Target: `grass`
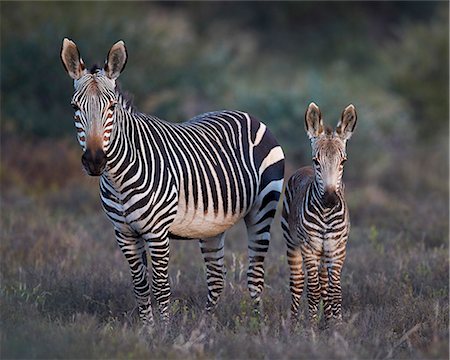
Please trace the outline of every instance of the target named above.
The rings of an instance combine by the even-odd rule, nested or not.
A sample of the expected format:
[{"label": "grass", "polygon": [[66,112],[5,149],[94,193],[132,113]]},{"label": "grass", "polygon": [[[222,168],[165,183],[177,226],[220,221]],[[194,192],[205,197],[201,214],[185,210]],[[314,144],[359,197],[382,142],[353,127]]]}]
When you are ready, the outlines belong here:
[{"label": "grass", "polygon": [[[78,153],[64,142],[34,144],[37,158],[42,160],[42,165],[29,174],[21,169],[28,168],[26,145],[13,142],[3,143],[10,151],[4,152],[0,172],[2,184],[1,201],[1,304],[1,358],[267,358],[333,358],[337,359],[360,358],[376,359],[395,358],[448,358],[449,315],[448,216],[445,196],[430,196],[422,210],[411,211],[412,202],[401,205],[385,193],[383,198],[368,185],[354,184],[347,190],[353,221],[342,281],[344,324],[323,330],[311,330],[306,324],[306,301],[302,303],[302,320],[293,330],[289,322],[288,270],[284,245],[278,220],[273,229],[273,237],[266,263],[266,286],[263,297],[264,311],[261,320],[252,315],[249,295],[246,286],[246,240],[242,224],[232,229],[226,240],[226,287],[215,315],[207,318],[203,312],[206,296],[206,283],[202,259],[197,241],[172,241],[169,272],[172,286],[172,320],[168,329],[159,328],[151,335],[142,333],[139,325],[128,267],[114,240],[113,230],[100,208],[96,180],[81,175]],[[426,211],[427,219],[415,218],[419,211]],[[51,156],[56,145],[59,156]],[[372,207],[368,199],[377,198]]]}]

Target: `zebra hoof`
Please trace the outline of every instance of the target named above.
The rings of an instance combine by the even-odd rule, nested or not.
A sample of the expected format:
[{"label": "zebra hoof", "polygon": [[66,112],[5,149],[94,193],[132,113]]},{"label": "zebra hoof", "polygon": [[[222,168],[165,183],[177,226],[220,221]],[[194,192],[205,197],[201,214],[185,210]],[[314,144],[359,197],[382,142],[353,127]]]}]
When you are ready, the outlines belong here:
[{"label": "zebra hoof", "polygon": [[170,316],[167,314],[163,314],[165,315],[161,315],[160,319],[161,325],[168,327],[167,326],[169,325],[170,321]]},{"label": "zebra hoof", "polygon": [[319,330],[319,324],[320,322],[318,318],[316,317],[309,319],[309,328],[311,331],[316,332]]},{"label": "zebra hoof", "polygon": [[300,322],[298,318],[298,317],[291,316],[290,318],[289,329],[290,333],[293,334],[297,332],[300,328]]},{"label": "zebra hoof", "polygon": [[263,308],[261,302],[255,302],[253,306],[252,313],[256,318],[261,319],[263,315]]},{"label": "zebra hoof", "polygon": [[342,328],[343,324],[343,322],[342,317],[331,317],[333,318],[328,319],[327,324],[329,327],[335,329],[333,330],[338,330]]},{"label": "zebra hoof", "polygon": [[144,339],[145,340],[151,338],[155,333],[156,332],[155,325],[154,323],[145,323],[141,325],[138,330],[138,336]]},{"label": "zebra hoof", "polygon": [[298,312],[291,312],[290,315],[290,323],[295,326],[301,322],[301,320],[303,320]]},{"label": "zebra hoof", "polygon": [[203,332],[208,333],[211,331],[215,331],[217,328],[218,324],[218,320],[215,314],[211,312],[205,312],[200,318],[199,323],[199,327]]},{"label": "zebra hoof", "polygon": [[212,303],[212,302],[208,300],[205,307],[205,312],[208,313],[213,313],[215,310],[217,306],[217,303]]}]

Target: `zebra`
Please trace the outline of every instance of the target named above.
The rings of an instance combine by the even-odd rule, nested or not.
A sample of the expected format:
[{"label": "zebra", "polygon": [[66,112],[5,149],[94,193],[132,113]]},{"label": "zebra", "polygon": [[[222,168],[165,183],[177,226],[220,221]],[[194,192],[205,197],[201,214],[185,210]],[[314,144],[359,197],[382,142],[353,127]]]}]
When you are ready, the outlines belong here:
[{"label": "zebra", "polygon": [[[183,123],[172,123],[137,111],[126,99],[116,81],[126,64],[128,55],[123,41],[116,42],[109,51],[103,68],[96,66],[87,71],[75,42],[64,38],[60,55],[64,66],[74,83],[74,93],[71,102],[75,112],[75,124],[78,140],[83,150],[81,162],[88,175],[99,176],[100,195],[103,209],[114,227],[116,240],[130,266],[140,320],[151,328],[154,324],[150,295],[155,297],[161,320],[166,324],[169,320],[170,285],[168,275],[169,239],[197,239],[206,265],[207,293],[206,310],[214,310],[224,286],[224,243],[226,231],[241,219],[245,220],[248,236],[248,258],[247,285],[256,310],[260,309],[262,292],[264,285],[264,260],[270,243],[270,229],[281,193],[284,179],[284,154],[273,135],[264,124],[245,112],[228,110],[205,113]],[[147,271],[147,253],[145,245],[147,245],[152,265],[152,280],[150,288]]]},{"label": "zebra", "polygon": [[300,168],[290,177],[286,185],[281,224],[287,247],[287,258],[290,271],[291,315],[293,321],[297,319],[299,305],[305,281],[304,266],[307,274],[308,304],[310,320],[313,324],[317,321],[319,301],[322,297],[325,320],[334,319],[338,322],[342,320],[341,306],[342,298],[340,279],[342,269],[346,254],[346,245],[350,228],[349,212],[344,196],[344,185],[342,181],[344,163],[347,159],[346,150],[346,143],[355,129],[357,118],[355,107],[351,104],[344,109],[335,131],[323,124],[321,111],[314,102],[308,106],[305,116],[305,126],[307,134],[311,140],[313,165]]}]

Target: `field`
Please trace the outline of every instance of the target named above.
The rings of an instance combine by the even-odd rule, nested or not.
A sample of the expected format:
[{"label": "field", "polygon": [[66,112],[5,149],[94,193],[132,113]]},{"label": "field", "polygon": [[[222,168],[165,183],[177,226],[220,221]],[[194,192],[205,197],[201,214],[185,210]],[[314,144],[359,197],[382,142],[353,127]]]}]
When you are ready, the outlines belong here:
[{"label": "field", "polygon": [[[0,359],[59,358],[127,358],[320,359],[449,359],[449,9],[446,2],[4,2],[0,2],[1,131],[0,152]],[[70,102],[74,84],[61,65],[59,54],[63,37],[75,40],[88,67],[103,60],[113,42],[124,39],[129,55],[127,66],[120,78],[123,89],[134,94],[137,109],[176,122],[200,113],[220,109],[242,109],[263,120],[281,143],[287,158],[286,177],[299,167],[311,163],[311,148],[302,124],[306,107],[312,100],[320,106],[328,125],[335,125],[343,108],[352,102],[358,111],[358,125],[349,145],[344,177],[352,224],[342,279],[344,320],[341,326],[311,329],[307,324],[306,302],[303,298],[300,322],[294,327],[289,320],[288,266],[278,218],[272,229],[272,239],[266,262],[266,285],[261,318],[253,315],[246,285],[247,245],[242,223],[231,230],[226,239],[226,287],[214,316],[205,316],[206,284],[203,262],[197,241],[172,241],[169,271],[172,289],[171,322],[167,329],[158,326],[152,335],[141,332],[128,265],[115,242],[112,227],[100,207],[98,179],[85,176],[81,168],[81,150],[76,142]]]},{"label": "field", "polygon": [[31,164],[27,154],[30,149],[15,141],[7,140],[2,143],[9,150],[2,166],[10,171],[2,171],[2,203],[1,354],[2,358],[297,358],[448,358],[448,246],[445,198],[430,198],[428,203],[410,207],[405,203],[389,213],[375,206],[366,209],[364,197],[381,198],[383,194],[370,194],[371,190],[349,187],[347,191],[353,218],[353,224],[343,276],[344,322],[339,328],[312,330],[306,325],[305,312],[298,327],[291,329],[288,316],[289,302],[288,271],[279,222],[275,224],[270,250],[266,262],[266,287],[263,298],[264,312],[261,320],[252,315],[245,277],[246,267],[246,239],[240,225],[231,231],[226,241],[226,265],[228,270],[225,290],[215,316],[207,319],[203,312],[206,294],[206,283],[201,255],[196,241],[172,241],[171,246],[170,276],[172,288],[172,321],[167,331],[158,330],[151,336],[141,334],[135,304],[128,267],[114,240],[113,231],[100,208],[96,180],[82,175],[78,157],[80,152],[67,141],[52,143],[38,142],[31,145],[38,155]]}]

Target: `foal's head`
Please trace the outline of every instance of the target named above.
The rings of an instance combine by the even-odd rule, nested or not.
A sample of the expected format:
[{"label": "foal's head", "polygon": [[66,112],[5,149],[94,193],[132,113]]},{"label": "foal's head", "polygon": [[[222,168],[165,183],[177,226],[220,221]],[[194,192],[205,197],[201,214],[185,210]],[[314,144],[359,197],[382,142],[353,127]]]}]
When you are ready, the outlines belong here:
[{"label": "foal's head", "polygon": [[322,202],[325,207],[330,208],[334,207],[338,200],[337,192],[341,190],[344,163],[347,159],[346,148],[346,142],[351,136],[355,128],[357,120],[356,108],[352,105],[348,105],[342,113],[341,118],[334,131],[329,126],[324,126],[320,109],[315,103],[311,103],[308,107],[305,116],[305,125],[306,131],[311,141],[312,151],[315,173],[315,179],[322,197]]}]

